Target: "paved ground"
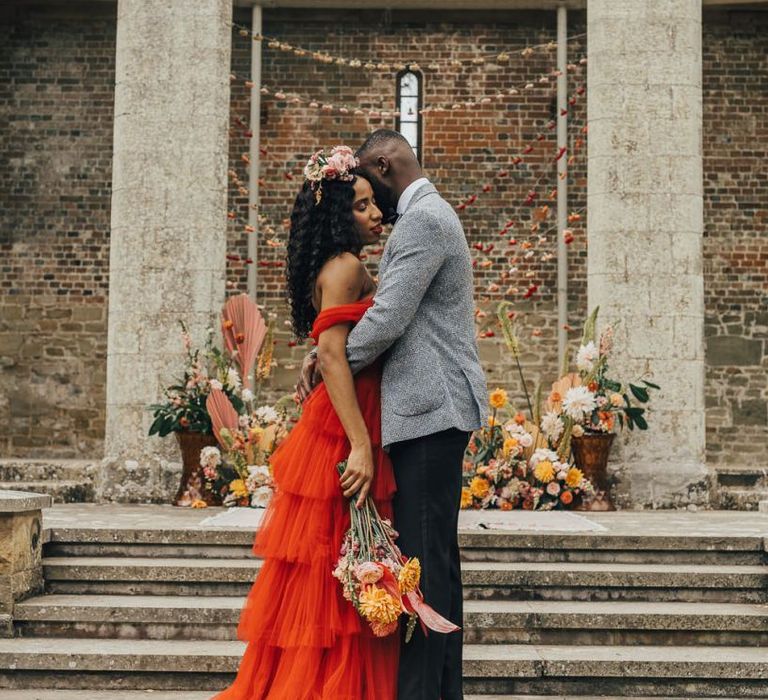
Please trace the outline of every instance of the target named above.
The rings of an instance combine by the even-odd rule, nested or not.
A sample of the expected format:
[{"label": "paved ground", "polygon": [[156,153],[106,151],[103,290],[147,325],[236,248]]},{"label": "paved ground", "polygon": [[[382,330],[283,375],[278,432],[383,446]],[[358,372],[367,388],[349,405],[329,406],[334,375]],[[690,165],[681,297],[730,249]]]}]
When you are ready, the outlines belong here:
[{"label": "paved ground", "polygon": [[[482,522],[491,530],[522,531],[544,531],[551,533],[587,532],[591,535],[659,536],[768,537],[768,514],[751,511],[703,511],[695,512],[668,510],[657,511],[628,511],[593,513],[533,513],[514,511],[507,513],[496,511],[461,511],[460,530],[476,532]],[[197,510],[161,505],[92,504],[58,504],[44,511],[44,525],[46,529],[58,528],[75,529],[200,530],[211,529],[200,523],[226,510],[221,507]],[[243,531],[243,527],[215,529]]]}]

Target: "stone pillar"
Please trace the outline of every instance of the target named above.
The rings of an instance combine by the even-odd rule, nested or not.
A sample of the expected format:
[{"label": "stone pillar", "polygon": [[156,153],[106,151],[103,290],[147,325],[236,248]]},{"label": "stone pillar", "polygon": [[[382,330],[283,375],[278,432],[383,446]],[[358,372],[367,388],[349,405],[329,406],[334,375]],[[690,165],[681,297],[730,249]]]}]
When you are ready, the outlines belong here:
[{"label": "stone pillar", "polygon": [[0,637],[13,637],[12,615],[15,603],[34,594],[43,592],[43,574],[41,558],[43,539],[42,514],[41,509],[51,505],[51,496],[10,490],[0,490]]},{"label": "stone pillar", "polygon": [[588,293],[590,309],[599,304],[601,324],[618,324],[612,371],[615,378],[629,379],[645,375],[664,389],[653,395],[648,432],[625,433],[617,451],[618,502],[624,504],[679,505],[706,497],[704,398],[704,308],[702,254],[703,220],[702,142],[702,37],[700,0],[588,0],[589,63],[588,68]]},{"label": "stone pillar", "polygon": [[130,501],[167,499],[177,480],[178,458],[174,440],[146,436],[152,417],[145,406],[160,399],[162,387],[181,374],[183,355],[178,319],[188,322],[194,345],[200,343],[224,301],[230,55],[232,0],[118,0],[108,336],[106,440],[99,493],[101,498]]}]

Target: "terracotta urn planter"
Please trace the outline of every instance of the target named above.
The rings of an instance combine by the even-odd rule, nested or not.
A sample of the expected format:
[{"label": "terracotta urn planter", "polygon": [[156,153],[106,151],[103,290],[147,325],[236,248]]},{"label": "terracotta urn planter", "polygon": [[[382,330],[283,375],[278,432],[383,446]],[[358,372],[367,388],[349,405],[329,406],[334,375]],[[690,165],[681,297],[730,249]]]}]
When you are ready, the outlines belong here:
[{"label": "terracotta urn planter", "polygon": [[616,510],[609,497],[609,483],[607,473],[607,465],[611,447],[616,435],[612,433],[586,433],[579,437],[573,437],[571,443],[575,464],[593,484],[597,493],[595,500],[579,507],[580,510]]},{"label": "terracotta urn planter", "polygon": [[175,433],[181,452],[183,468],[179,488],[174,498],[173,504],[177,506],[189,506],[193,500],[198,498],[205,501],[208,506],[221,505],[221,499],[211,490],[204,488],[205,480],[200,462],[200,451],[207,446],[217,446],[218,443],[214,435],[185,431]]}]

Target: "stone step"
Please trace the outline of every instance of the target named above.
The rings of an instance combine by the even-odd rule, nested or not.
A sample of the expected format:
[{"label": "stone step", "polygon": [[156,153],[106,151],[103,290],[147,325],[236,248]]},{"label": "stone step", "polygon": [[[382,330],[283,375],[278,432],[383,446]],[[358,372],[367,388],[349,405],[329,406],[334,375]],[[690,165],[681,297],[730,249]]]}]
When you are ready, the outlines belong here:
[{"label": "stone step", "polygon": [[735,467],[716,466],[714,469],[717,486],[719,488],[750,488],[754,487],[768,489],[768,467],[763,466]]},{"label": "stone step", "polygon": [[[768,697],[768,655],[760,648],[718,647],[492,645],[466,645],[464,652],[465,689],[468,694],[563,694],[569,697],[584,695],[651,695]],[[0,687],[17,689],[50,687],[58,689],[136,690],[147,688],[162,690],[218,690],[232,678],[244,648],[243,643],[226,641],[183,641],[76,639],[0,639]]]},{"label": "stone step", "polygon": [[[593,562],[638,564],[643,563],[737,565],[759,565],[766,560],[759,538],[749,542],[739,541],[739,548],[717,549],[711,541],[708,548],[697,549],[687,542],[684,549],[667,549],[624,547],[624,543],[611,543],[614,548],[569,548],[566,542],[556,542],[550,547],[545,541],[526,538],[525,533],[519,533],[514,543],[490,545],[489,541],[460,533],[462,561],[550,562]],[[45,546],[45,555],[51,557],[107,557],[176,558],[253,559],[252,546],[253,534],[249,533],[248,542],[240,544],[162,543],[49,541]]]},{"label": "stone step", "polygon": [[718,492],[717,497],[719,507],[725,509],[753,511],[759,511],[760,503],[768,499],[768,488],[754,489],[729,489]]},{"label": "stone step", "polygon": [[99,469],[98,462],[91,460],[69,459],[31,459],[8,458],[0,460],[0,481],[25,482],[55,481],[64,480],[82,482],[93,482]]},{"label": "stone step", "polygon": [[80,503],[93,501],[95,492],[92,482],[85,480],[69,480],[33,481],[27,480],[21,481],[14,480],[12,481],[0,481],[0,490],[13,490],[51,495],[55,503]]},{"label": "stone step", "polygon": [[768,467],[763,466],[731,467],[715,467],[714,474],[714,492],[718,508],[737,510],[759,510],[760,501],[768,499]]},{"label": "stone step", "polygon": [[[752,646],[768,646],[768,605],[705,603],[517,601],[469,600],[464,605],[465,640],[469,643],[506,643],[622,645],[626,644]],[[59,637],[82,638],[234,640],[244,598],[237,597],[56,595],[51,593],[16,604],[14,618],[17,635],[25,637]]]},{"label": "stone step", "polygon": [[[766,561],[762,535],[726,536],[714,534],[699,535],[685,534],[636,535],[584,532],[566,533],[525,531],[465,530],[458,532],[463,559],[470,561],[554,561],[622,563],[681,563],[756,565]],[[97,556],[227,558],[250,558],[254,535],[253,531],[245,528],[143,528],[110,526],[109,519],[101,523],[97,507],[93,505],[95,524],[90,528],[58,526],[47,528],[46,554],[50,556]]]},{"label": "stone step", "polygon": [[[576,563],[467,562],[462,567],[466,598],[490,599],[603,600],[636,600],[692,602],[700,601],[742,603],[768,601],[768,567],[742,566]],[[241,596],[247,593],[259,566],[258,560],[214,559],[189,560],[179,559],[80,557],[45,558],[43,564],[47,592],[60,594],[200,595]]]},{"label": "stone step", "polygon": [[[152,689],[135,691],[89,691],[87,700],[210,700],[211,692],[177,691],[156,691]],[[81,690],[61,690],[44,689],[40,690],[5,690],[3,694],[3,700],[83,700],[83,694]],[[465,700],[530,700],[531,696],[515,695],[465,695]],[[619,700],[618,696],[593,696],[580,696],[581,700]],[[653,698],[647,697],[636,697],[632,700],[686,700],[682,698],[675,698],[667,696],[657,696]],[[535,700],[569,700],[564,696],[538,695]],[[735,698],[725,698],[721,697],[716,700],[738,700]],[[713,697],[705,700],[715,700]]]}]

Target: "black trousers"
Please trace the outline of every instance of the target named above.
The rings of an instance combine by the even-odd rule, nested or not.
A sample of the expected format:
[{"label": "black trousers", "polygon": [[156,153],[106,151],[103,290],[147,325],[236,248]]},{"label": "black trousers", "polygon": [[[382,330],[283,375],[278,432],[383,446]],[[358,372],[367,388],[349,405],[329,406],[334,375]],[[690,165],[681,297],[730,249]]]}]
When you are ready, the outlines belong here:
[{"label": "black trousers", "polygon": [[[454,428],[424,437],[392,444],[389,451],[397,484],[397,492],[394,498],[394,525],[399,534],[397,544],[405,556],[419,558],[422,567],[421,588],[426,602],[440,614],[459,626],[463,625],[462,587],[457,530],[461,491],[463,456],[470,434]],[[425,638],[418,623],[411,640],[401,646],[398,686],[398,700],[462,700],[462,657],[463,631],[446,634],[431,631]]]}]

